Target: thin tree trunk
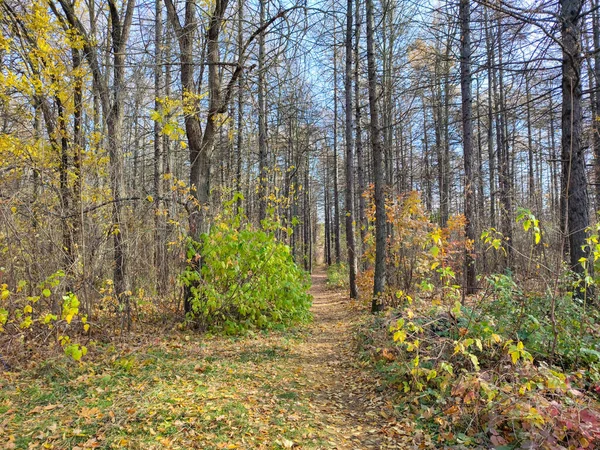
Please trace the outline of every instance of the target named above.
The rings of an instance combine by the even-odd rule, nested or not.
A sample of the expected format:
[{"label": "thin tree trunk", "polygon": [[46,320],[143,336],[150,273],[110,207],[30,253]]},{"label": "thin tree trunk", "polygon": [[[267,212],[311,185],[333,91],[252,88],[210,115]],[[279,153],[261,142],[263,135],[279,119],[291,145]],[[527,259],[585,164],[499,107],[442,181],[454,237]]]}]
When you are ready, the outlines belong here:
[{"label": "thin tree trunk", "polygon": [[539,215],[538,202],[538,193],[536,190],[536,181],[534,173],[535,170],[534,165],[534,160],[533,141],[531,117],[531,105],[530,78],[529,72],[525,73],[526,89],[526,107],[527,129],[528,157],[528,196],[536,215]]},{"label": "thin tree trunk", "polygon": [[355,104],[356,142],[357,176],[358,190],[358,220],[360,232],[360,258],[364,251],[364,243],[368,226],[366,214],[366,208],[364,195],[366,190],[362,133],[362,109],[360,103],[360,32],[361,28],[360,7],[360,0],[356,0],[355,15],[355,35],[354,58],[354,82]]},{"label": "thin tree trunk", "polygon": [[[241,182],[242,174],[242,163],[243,141],[243,119],[244,115],[243,94],[243,77],[239,76],[237,84],[237,114],[236,159],[236,179],[235,184],[237,193],[242,193],[242,188]],[[237,0],[238,14],[237,42],[238,50],[238,60],[242,60],[243,56],[243,32],[244,10],[244,4],[243,0]],[[237,205],[238,211],[242,206],[242,201],[241,197],[238,197]]]},{"label": "thin tree trunk", "polygon": [[[258,136],[259,158],[259,188],[258,192],[259,198],[259,222],[266,218],[267,190],[267,147],[266,124],[266,110],[265,87],[265,35],[264,31],[259,34],[258,77]],[[260,0],[260,26],[263,27],[265,20],[265,0]]]},{"label": "thin tree trunk", "polygon": [[335,24],[334,27],[333,63],[334,90],[333,91],[334,100],[333,146],[333,223],[332,228],[334,240],[335,260],[336,264],[341,264],[341,250],[339,204],[339,182],[338,178],[339,174],[338,165],[338,95],[337,75],[338,73],[337,66],[337,54],[336,41]]},{"label": "thin tree trunk", "polygon": [[[460,0],[461,42],[461,58],[460,62],[461,80],[462,108],[463,145],[465,176],[464,190],[465,196],[465,214],[466,220],[465,231],[466,239],[475,242],[475,233],[474,224],[476,215],[474,197],[473,163],[472,108],[472,85],[471,60],[470,14],[469,0]],[[466,247],[465,252],[465,288],[468,295],[476,292],[475,263],[470,251]]]},{"label": "thin tree trunk", "polygon": [[[154,218],[155,225],[154,246],[154,264],[156,272],[156,290],[159,295],[163,295],[166,291],[167,286],[166,251],[164,240],[165,223],[163,214],[164,204],[162,199],[163,195],[163,187],[162,178],[164,171],[163,137],[161,135],[161,128],[159,122],[155,120],[154,127],[154,177],[153,184],[156,208]],[[163,19],[162,0],[155,0],[155,55],[156,63],[154,84],[155,94],[155,110],[159,111],[161,107],[160,101],[163,94],[163,89],[164,83],[162,62],[163,64]]]},{"label": "thin tree trunk", "polygon": [[384,308],[383,297],[386,286],[386,222],[385,199],[385,189],[384,185],[385,179],[382,144],[379,123],[379,110],[377,102],[377,85],[376,64],[374,50],[374,23],[373,0],[365,0],[366,8],[367,31],[366,30],[369,97],[371,144],[373,155],[373,170],[375,186],[375,204],[376,210],[375,217],[376,251],[373,296],[371,310],[376,313]]},{"label": "thin tree trunk", "polygon": [[495,61],[493,49],[493,45],[490,28],[491,25],[488,19],[488,12],[486,7],[484,13],[485,34],[487,57],[487,83],[488,105],[487,128],[487,144],[488,154],[489,176],[490,208],[490,224],[492,228],[496,228],[496,177],[495,173],[496,165],[494,146],[494,107],[493,103],[494,97],[494,67]]},{"label": "thin tree trunk", "polygon": [[356,280],[357,270],[357,265],[355,241],[354,218],[354,174],[353,165],[354,161],[353,134],[352,89],[352,39],[353,17],[352,11],[353,5],[353,0],[347,0],[346,25],[346,36],[345,47],[346,53],[344,81],[345,97],[345,133],[346,155],[346,193],[345,203],[346,209],[345,214],[346,236],[349,273],[349,282],[350,298],[355,299],[358,297],[358,292]]},{"label": "thin tree trunk", "polygon": [[598,0],[592,0],[592,4],[594,11],[592,17],[592,22],[594,49],[594,81],[595,93],[594,97],[595,109],[595,117],[593,117],[592,126],[593,137],[592,138],[593,151],[595,162],[595,184],[596,208],[600,210],[600,13],[597,8],[599,7]]}]

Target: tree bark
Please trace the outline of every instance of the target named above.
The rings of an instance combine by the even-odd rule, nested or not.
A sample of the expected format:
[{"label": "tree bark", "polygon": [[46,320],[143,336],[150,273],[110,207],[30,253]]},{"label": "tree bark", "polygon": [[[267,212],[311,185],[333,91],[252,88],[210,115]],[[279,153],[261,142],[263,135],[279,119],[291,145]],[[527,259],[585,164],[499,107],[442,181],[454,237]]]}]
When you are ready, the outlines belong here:
[{"label": "tree bark", "polygon": [[[166,247],[164,241],[165,223],[163,211],[165,205],[162,200],[163,194],[163,185],[162,178],[164,171],[164,150],[163,152],[164,141],[161,131],[160,123],[155,120],[154,127],[154,172],[153,187],[156,207],[154,220],[155,224],[154,247],[154,265],[156,272],[156,288],[157,294],[162,295],[166,293],[167,283]],[[163,19],[162,0],[155,0],[155,57],[156,63],[154,84],[155,94],[155,110],[159,111],[161,108],[160,100],[163,95],[163,89],[164,83],[162,62],[163,64]]]},{"label": "tree bark", "polygon": [[367,24],[366,31],[367,48],[368,82],[370,117],[371,144],[373,156],[373,170],[375,189],[374,195],[376,211],[375,216],[375,229],[376,251],[373,295],[371,309],[374,313],[383,310],[383,296],[386,286],[386,226],[385,195],[385,173],[381,135],[379,125],[379,109],[377,101],[377,84],[376,65],[374,49],[374,12],[373,0],[365,0],[366,8],[366,20]]},{"label": "tree bark", "polygon": [[[259,163],[259,222],[266,218],[267,190],[267,146],[266,123],[265,83],[265,35],[264,30],[259,34],[258,77],[258,131]],[[264,26],[265,16],[265,0],[260,0],[260,26]]]},{"label": "tree bark", "polygon": [[[471,60],[470,13],[469,0],[460,0],[461,46],[461,58],[460,62],[462,106],[463,151],[465,175],[464,190],[465,198],[465,215],[466,219],[465,232],[466,240],[475,242],[475,233],[474,224],[476,215],[474,197],[473,160],[472,87]],[[475,263],[470,251],[466,247],[465,252],[465,288],[467,294],[473,294],[476,290]]]},{"label": "tree bark", "polygon": [[346,235],[347,247],[347,255],[349,271],[349,282],[350,298],[355,299],[358,297],[358,290],[356,280],[357,270],[357,266],[354,223],[354,173],[353,166],[354,162],[353,133],[352,90],[352,59],[353,55],[352,42],[353,14],[352,15],[353,0],[347,0],[346,23],[346,34],[345,47],[346,53],[344,81],[345,95],[345,133],[346,155],[346,165],[345,214]]},{"label": "tree bark", "polygon": [[582,59],[581,36],[581,13],[583,6],[583,0],[560,0],[560,20],[563,55],[562,68],[562,117],[561,121],[562,135],[561,143],[562,155],[562,199],[565,206],[567,230],[569,243],[569,255],[568,259],[571,270],[580,275],[585,272],[579,260],[587,258],[588,254],[582,247],[585,243],[586,229],[589,225],[589,218],[587,188],[585,165],[585,153],[582,143],[582,99],[581,76]]},{"label": "tree bark", "polygon": [[364,153],[362,135],[362,109],[360,103],[360,31],[361,27],[360,8],[360,0],[356,0],[355,15],[355,35],[354,58],[354,82],[355,104],[356,142],[357,176],[358,190],[358,221],[360,232],[360,256],[361,258],[364,250],[364,243],[368,226],[366,214],[366,208],[364,195],[366,190],[364,162]]}]

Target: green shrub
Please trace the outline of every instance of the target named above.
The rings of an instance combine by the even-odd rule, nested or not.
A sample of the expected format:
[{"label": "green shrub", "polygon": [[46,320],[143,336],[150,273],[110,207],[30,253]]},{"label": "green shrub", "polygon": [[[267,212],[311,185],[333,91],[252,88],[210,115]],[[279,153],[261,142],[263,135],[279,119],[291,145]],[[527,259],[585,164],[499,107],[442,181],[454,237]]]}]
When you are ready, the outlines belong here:
[{"label": "green shrub", "polygon": [[202,328],[236,334],[252,328],[265,329],[307,321],[310,317],[311,296],[307,292],[310,286],[309,275],[295,264],[289,247],[276,239],[273,231],[278,225],[274,222],[263,222],[263,229],[259,229],[247,222],[241,213],[233,214],[233,202],[225,204],[225,212],[217,218],[209,233],[202,235],[200,243],[189,240],[188,259],[200,255],[201,265],[200,272],[188,266],[181,277],[184,284],[190,288],[192,310],[191,319],[197,321]]},{"label": "green shrub", "polygon": [[349,280],[349,270],[347,264],[343,263],[337,263],[339,264],[334,264],[328,267],[327,272],[327,286],[334,288],[344,288],[348,286]]},{"label": "green shrub", "polygon": [[579,364],[595,363],[595,356],[600,348],[600,336],[592,330],[597,330],[598,313],[590,308],[586,309],[579,300],[569,294],[541,293],[524,292],[517,284],[510,275],[493,275],[487,278],[493,292],[491,301],[483,304],[483,314],[493,320],[498,333],[523,342],[536,358],[552,361],[567,369],[575,369]]}]

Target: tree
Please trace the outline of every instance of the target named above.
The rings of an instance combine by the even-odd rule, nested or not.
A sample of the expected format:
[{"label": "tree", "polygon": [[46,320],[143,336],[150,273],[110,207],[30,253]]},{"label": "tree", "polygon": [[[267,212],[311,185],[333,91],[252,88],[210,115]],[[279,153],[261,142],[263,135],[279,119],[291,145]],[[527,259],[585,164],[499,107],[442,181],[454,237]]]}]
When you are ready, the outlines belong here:
[{"label": "tree", "polygon": [[[265,79],[265,30],[263,29],[259,35],[258,74],[258,136],[259,158],[259,221],[266,219],[267,189],[267,139],[266,118]],[[260,0],[259,4],[260,12],[260,26],[264,28],[266,9],[265,0]]]},{"label": "tree", "polygon": [[563,208],[566,214],[565,220],[569,246],[569,259],[571,270],[581,275],[584,271],[580,259],[587,259],[587,253],[583,248],[586,237],[586,229],[589,225],[589,217],[585,160],[585,150],[582,144],[582,98],[581,75],[582,60],[581,35],[581,15],[584,1],[578,0],[560,0],[560,22],[562,49],[562,116],[561,120],[562,136],[561,140],[562,176],[562,194]]},{"label": "tree", "polygon": [[353,130],[352,85],[352,66],[353,50],[352,46],[353,14],[353,4],[352,0],[347,0],[346,23],[345,50],[345,69],[344,78],[345,100],[345,134],[346,156],[345,174],[346,176],[345,205],[345,219],[349,274],[349,278],[350,298],[354,299],[358,297],[358,293],[356,281],[357,267],[354,222],[354,151]]},{"label": "tree", "polygon": [[[469,0],[460,0],[461,53],[461,82],[462,104],[463,150],[465,177],[464,187],[465,203],[465,215],[466,219],[465,234],[468,241],[475,242],[475,222],[476,214],[474,200],[473,150],[472,100],[471,59],[470,12]],[[474,261],[467,246],[465,250],[465,286],[467,294],[474,294],[476,285]]]},{"label": "tree", "polygon": [[[203,125],[201,121],[200,101],[202,97],[199,86],[194,77],[194,38],[198,28],[195,12],[196,6],[194,0],[186,0],[184,20],[182,24],[172,0],[166,0],[168,17],[178,39],[181,64],[180,74],[182,89],[182,101],[185,112],[184,118],[189,149],[190,177],[190,186],[194,193],[194,199],[188,204],[190,236],[198,241],[201,233],[205,232],[208,224],[206,214],[209,209],[210,195],[210,187],[209,182],[212,153],[216,138],[217,130],[220,125],[219,115],[226,113],[232,96],[234,86],[244,70],[248,47],[259,36],[274,22],[283,17],[290,9],[282,10],[259,26],[247,39],[240,53],[242,57],[233,63],[234,69],[224,89],[218,67],[222,65],[219,46],[224,16],[228,6],[228,0],[217,0],[211,10],[203,46],[206,50],[201,69],[208,67],[207,85],[208,95],[208,109]],[[190,293],[185,295],[184,308],[186,313],[191,312]],[[198,258],[194,257],[191,263],[197,268]]]},{"label": "tree", "polygon": [[376,64],[374,50],[374,8],[372,0],[365,0],[367,53],[370,126],[371,145],[373,157],[373,170],[375,190],[374,194],[376,210],[375,218],[376,252],[373,296],[371,308],[373,312],[381,311],[384,307],[382,297],[386,287],[386,224],[387,220],[385,208],[385,173],[381,137],[379,123],[379,107],[377,101],[377,85]]},{"label": "tree", "polygon": [[[92,72],[94,88],[100,100],[103,115],[106,122],[108,147],[110,162],[110,182],[112,194],[113,247],[114,259],[114,282],[116,294],[124,306],[124,318],[129,328],[131,321],[127,279],[126,252],[122,214],[122,201],[126,198],[123,169],[123,114],[125,83],[125,61],[127,44],[132,22],[135,0],[128,0],[122,13],[114,0],[109,0],[108,4],[109,8],[112,61],[112,75],[108,73],[109,67],[103,70],[100,64],[100,49],[93,45],[93,38],[77,16],[73,5],[66,0],[58,0],[63,10],[66,21],[82,37],[84,54]],[[52,2],[51,7],[56,15],[60,14]]]}]

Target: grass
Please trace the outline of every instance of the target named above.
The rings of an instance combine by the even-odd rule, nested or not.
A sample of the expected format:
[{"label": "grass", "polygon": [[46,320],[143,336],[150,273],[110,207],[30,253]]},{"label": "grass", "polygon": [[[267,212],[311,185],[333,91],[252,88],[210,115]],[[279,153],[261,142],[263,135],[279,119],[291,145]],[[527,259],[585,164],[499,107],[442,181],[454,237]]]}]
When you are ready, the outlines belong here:
[{"label": "grass", "polygon": [[290,442],[302,442],[303,448],[327,448],[326,437],[310,408],[310,396],[295,388],[304,385],[299,375],[289,366],[294,364],[289,344],[302,337],[279,333],[273,333],[263,337],[238,339],[174,336],[138,345],[107,346],[96,348],[83,363],[77,363],[64,356],[38,364],[21,373],[5,373],[0,376],[0,442],[6,443],[3,448],[107,448],[155,449],[290,448]]}]

